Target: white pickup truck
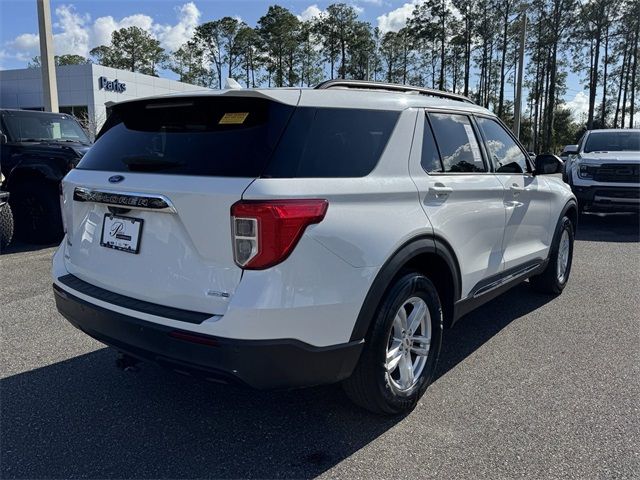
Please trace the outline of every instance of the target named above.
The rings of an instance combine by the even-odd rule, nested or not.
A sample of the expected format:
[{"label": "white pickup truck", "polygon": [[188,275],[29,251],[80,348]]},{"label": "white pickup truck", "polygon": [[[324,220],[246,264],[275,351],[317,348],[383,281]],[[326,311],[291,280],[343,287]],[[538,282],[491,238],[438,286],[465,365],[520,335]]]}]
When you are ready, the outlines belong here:
[{"label": "white pickup truck", "polygon": [[640,129],[604,129],[587,131],[575,149],[566,151],[568,157],[565,167],[565,181],[570,184],[573,192],[577,198],[581,211],[602,212],[640,212]]}]

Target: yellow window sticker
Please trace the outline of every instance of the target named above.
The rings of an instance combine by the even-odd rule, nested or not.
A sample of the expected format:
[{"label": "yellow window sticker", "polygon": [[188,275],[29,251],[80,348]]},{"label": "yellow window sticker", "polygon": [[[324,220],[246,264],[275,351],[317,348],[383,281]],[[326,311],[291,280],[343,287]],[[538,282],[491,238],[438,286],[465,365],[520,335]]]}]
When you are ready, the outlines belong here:
[{"label": "yellow window sticker", "polygon": [[222,124],[233,125],[233,124],[238,125],[243,124],[250,112],[236,112],[232,113],[225,113],[217,124],[224,125]]}]

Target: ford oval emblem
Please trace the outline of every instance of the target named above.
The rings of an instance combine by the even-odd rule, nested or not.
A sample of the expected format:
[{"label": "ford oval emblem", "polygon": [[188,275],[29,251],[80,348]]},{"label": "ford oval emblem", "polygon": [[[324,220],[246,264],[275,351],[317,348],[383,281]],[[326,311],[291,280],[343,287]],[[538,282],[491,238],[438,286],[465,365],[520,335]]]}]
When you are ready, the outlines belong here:
[{"label": "ford oval emblem", "polygon": [[108,180],[111,183],[118,183],[124,180],[124,176],[120,175],[116,175],[109,177]]}]

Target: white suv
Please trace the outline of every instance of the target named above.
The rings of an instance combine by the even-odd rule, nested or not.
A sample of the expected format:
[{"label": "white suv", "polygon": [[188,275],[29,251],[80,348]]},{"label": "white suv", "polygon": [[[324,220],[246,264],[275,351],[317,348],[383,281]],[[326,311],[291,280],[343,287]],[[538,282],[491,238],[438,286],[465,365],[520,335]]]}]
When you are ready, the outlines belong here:
[{"label": "white suv", "polygon": [[123,360],[150,360],[180,371],[219,381],[243,383],[258,388],[289,388],[344,381],[345,390],[355,402],[375,412],[395,414],[412,409],[431,381],[440,351],[442,332],[464,314],[528,278],[538,289],[559,295],[569,278],[577,213],[576,199],[557,174],[562,163],[553,155],[538,156],[533,167],[527,152],[493,114],[464,98],[431,90],[354,81],[329,81],[314,89],[235,90],[158,97],[117,104],[92,148],[62,182],[65,237],[53,260],[54,291],[58,309],[77,328],[126,354]]}]

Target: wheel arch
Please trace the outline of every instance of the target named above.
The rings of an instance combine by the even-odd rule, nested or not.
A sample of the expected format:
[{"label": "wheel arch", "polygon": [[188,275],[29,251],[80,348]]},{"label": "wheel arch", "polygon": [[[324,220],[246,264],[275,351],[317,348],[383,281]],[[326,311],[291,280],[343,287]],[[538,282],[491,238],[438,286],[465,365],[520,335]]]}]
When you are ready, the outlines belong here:
[{"label": "wheel arch", "polygon": [[561,211],[557,219],[556,224],[554,228],[554,232],[548,254],[547,259],[550,259],[553,252],[553,247],[558,241],[561,229],[562,224],[562,220],[565,216],[568,217],[572,224],[574,232],[574,236],[576,231],[578,222],[578,206],[577,201],[572,197],[564,206]]},{"label": "wheel arch", "polygon": [[408,270],[418,271],[430,278],[436,287],[443,307],[444,326],[449,327],[454,319],[454,304],[460,298],[461,284],[461,275],[457,259],[450,245],[443,239],[437,236],[430,235],[413,238],[405,243],[394,252],[381,268],[368,291],[353,328],[350,340],[359,340],[366,337],[378,306],[396,278]]},{"label": "wheel arch", "polygon": [[579,215],[578,214],[578,205],[576,199],[570,199],[565,205],[562,210],[559,218],[566,216],[569,218],[572,223],[574,228],[574,233],[577,228]]},{"label": "wheel arch", "polygon": [[56,170],[47,165],[29,165],[27,166],[17,167],[12,170],[9,177],[6,182],[9,190],[10,191],[20,184],[29,181],[38,181],[54,183],[58,182],[62,178]]}]

